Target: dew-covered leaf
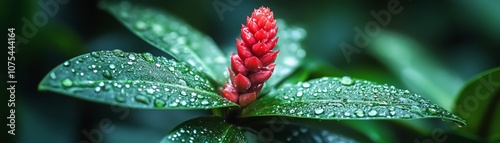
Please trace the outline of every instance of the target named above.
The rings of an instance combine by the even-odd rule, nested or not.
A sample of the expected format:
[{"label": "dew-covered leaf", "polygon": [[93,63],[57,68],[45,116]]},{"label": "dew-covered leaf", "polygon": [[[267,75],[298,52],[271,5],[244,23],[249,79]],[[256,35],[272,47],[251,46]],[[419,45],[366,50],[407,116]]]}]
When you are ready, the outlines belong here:
[{"label": "dew-covered leaf", "polygon": [[481,138],[489,139],[491,141],[500,139],[500,123],[498,122],[500,119],[500,105],[498,104],[500,101],[500,68],[496,68],[486,71],[471,79],[464,87],[461,91],[456,102],[454,113],[463,118],[467,120],[468,126],[460,130],[465,131],[469,133],[474,134]]},{"label": "dew-covered leaf", "polygon": [[378,84],[363,80],[353,79],[347,76],[340,78],[327,78],[315,79],[295,85],[282,87],[257,100],[257,101],[245,108],[242,113],[242,117],[261,116],[285,116],[301,118],[322,119],[333,119],[337,120],[350,119],[406,119],[429,118],[438,118],[452,120],[460,126],[465,126],[465,121],[450,113],[442,108],[417,94],[413,94],[406,90],[399,89],[385,84]]},{"label": "dew-covered leaf", "polygon": [[266,82],[266,86],[273,87],[285,78],[294,72],[294,71],[301,63],[306,54],[305,50],[301,47],[301,41],[306,37],[307,33],[303,28],[297,27],[290,27],[286,24],[284,20],[278,19],[277,22],[277,27],[279,27],[278,34],[279,39],[275,49],[280,51],[275,62],[276,63],[276,67],[273,74],[270,79]]},{"label": "dew-covered leaf", "polygon": [[163,57],[155,57],[149,53],[128,53],[118,50],[112,51],[100,51],[82,55],[65,62],[49,72],[39,85],[39,90],[51,91],[88,100],[98,102],[136,108],[161,109],[203,109],[223,107],[236,105],[217,94],[212,82],[206,75],[187,65],[170,60]]},{"label": "dew-covered leaf", "polygon": [[239,143],[243,143],[247,142],[246,138],[241,130],[236,126],[232,124],[228,123],[220,117],[214,117],[211,116],[207,117],[201,117],[192,119],[181,124],[174,128],[160,143],[181,142],[196,142],[194,143],[203,142]]},{"label": "dew-covered leaf", "polygon": [[337,122],[321,122],[300,121],[298,122],[292,119],[285,117],[266,117],[267,120],[262,120],[254,118],[250,119],[249,124],[244,124],[245,128],[242,129],[250,142],[289,142],[312,143],[335,143],[339,142],[346,143],[369,142],[373,142],[365,135]]},{"label": "dew-covered leaf", "polygon": [[225,78],[224,74],[228,65],[228,61],[212,39],[187,24],[181,20],[163,11],[153,8],[140,6],[124,1],[120,3],[104,2],[100,6],[107,10],[120,21],[129,29],[138,36],[154,46],[166,52],[179,61],[185,62],[199,70],[204,72],[219,83],[225,83]]}]

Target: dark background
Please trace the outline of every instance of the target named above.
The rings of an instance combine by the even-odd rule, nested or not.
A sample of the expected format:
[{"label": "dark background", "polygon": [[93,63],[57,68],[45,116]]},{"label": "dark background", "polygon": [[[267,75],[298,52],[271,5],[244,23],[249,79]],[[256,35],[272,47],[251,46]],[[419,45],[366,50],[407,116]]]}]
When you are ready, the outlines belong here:
[{"label": "dark background", "polygon": [[[158,142],[171,129],[183,121],[210,113],[209,111],[171,111],[126,109],[118,112],[109,105],[93,103],[53,93],[37,91],[37,85],[50,70],[68,59],[91,51],[117,49],[134,52],[148,52],[158,56],[169,56],[145,42],[129,31],[107,12],[98,8],[96,0],[70,0],[67,4],[59,5],[59,10],[54,17],[48,17],[48,24],[38,28],[38,33],[27,42],[18,46],[16,56],[16,73],[18,81],[16,95],[16,135],[11,141],[21,143],[43,142],[60,143],[78,142],[87,138],[82,132],[100,128],[98,123],[105,119],[110,119],[115,128],[112,132],[104,134],[102,142]],[[409,86],[403,76],[391,66],[391,62],[383,62],[380,57],[370,52],[371,45],[351,57],[352,62],[347,62],[339,45],[343,41],[352,44],[356,32],[352,29],[357,26],[363,29],[366,23],[374,20],[369,11],[386,10],[388,1],[371,1],[367,0],[345,1],[283,1],[269,0],[247,1],[231,6],[234,10],[223,13],[223,21],[218,15],[213,5],[214,0],[202,1],[185,0],[181,1],[132,1],[136,3],[162,9],[182,19],[190,25],[212,37],[219,46],[234,51],[234,40],[239,34],[240,25],[245,22],[245,16],[250,14],[255,7],[268,6],[274,11],[275,17],[286,20],[288,24],[303,27],[307,32],[307,36],[303,43],[308,59],[324,62],[330,71],[316,72],[311,76],[338,76],[349,75],[353,77],[367,79],[382,83],[389,83],[401,88],[408,88],[417,93],[429,93],[423,89]],[[500,65],[499,55],[500,51],[500,1],[440,1],[414,0],[412,1],[400,1],[403,8],[402,12],[392,16],[392,20],[384,30],[396,33],[416,43],[419,50],[425,51],[421,67],[429,69],[421,73],[431,78],[434,71],[439,71],[448,77],[432,79],[436,85],[448,89],[454,95],[466,81],[478,73]],[[15,27],[17,34],[21,35],[22,18],[32,19],[34,14],[43,10],[38,3],[56,0],[21,0],[0,2],[2,30],[8,27]],[[7,110],[2,110],[2,118],[7,116]],[[395,51],[384,51],[390,54],[400,54]],[[437,65],[428,67],[426,63]],[[219,1],[228,4],[225,0]]]}]

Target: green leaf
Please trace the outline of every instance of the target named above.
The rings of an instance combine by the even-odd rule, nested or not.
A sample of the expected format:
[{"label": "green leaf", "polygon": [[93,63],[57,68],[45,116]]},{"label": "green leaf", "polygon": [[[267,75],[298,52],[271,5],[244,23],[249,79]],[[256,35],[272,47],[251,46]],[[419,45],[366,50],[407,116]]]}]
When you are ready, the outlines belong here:
[{"label": "green leaf", "polygon": [[395,73],[406,86],[413,91],[422,95],[439,105],[448,110],[452,110],[456,95],[463,84],[463,82],[456,73],[446,68],[428,51],[421,44],[407,36],[398,33],[387,31],[381,31],[380,35],[373,39],[370,48],[366,48],[366,50],[381,62],[385,64],[393,73]]},{"label": "green leaf", "polygon": [[153,8],[138,6],[125,1],[120,3],[104,2],[100,5],[107,10],[120,21],[129,29],[138,36],[154,46],[166,52],[179,61],[185,62],[199,70],[204,72],[221,85],[227,81],[224,75],[228,66],[228,60],[218,48],[214,41],[209,37],[201,33],[181,20],[165,12]]},{"label": "green leaf", "polygon": [[194,143],[203,142],[211,142],[238,143],[242,143],[247,142],[246,138],[241,130],[236,126],[226,122],[222,118],[209,116],[210,117],[201,117],[189,120],[179,125],[172,130],[160,143],[179,142],[196,142]]},{"label": "green leaf", "polygon": [[365,135],[356,131],[349,127],[344,125],[339,122],[321,122],[317,121],[311,122],[311,120],[298,120],[285,117],[265,117],[265,121],[258,118],[249,119],[242,129],[250,142],[288,142],[313,143],[324,142],[328,143],[333,142],[345,142],[349,143],[362,142],[373,142]]},{"label": "green leaf", "polygon": [[500,119],[500,105],[497,103],[500,103],[500,67],[499,67],[484,72],[471,79],[461,91],[456,102],[456,108],[454,109],[454,113],[463,118],[467,120],[468,126],[462,130],[478,136],[482,138],[493,140],[497,135],[497,140],[500,135],[500,123],[498,122]]},{"label": "green leaf", "polygon": [[438,106],[423,98],[419,95],[411,93],[407,90],[398,89],[393,86],[376,84],[368,81],[352,79],[350,77],[334,78],[326,78],[315,79],[302,83],[296,85],[283,87],[272,92],[268,95],[261,98],[247,107],[242,111],[242,117],[263,116],[285,116],[303,118],[335,120],[354,119],[406,119],[429,118],[438,118],[452,120],[460,126],[465,126],[465,121],[450,113]]},{"label": "green leaf", "polygon": [[288,27],[284,20],[278,19],[277,22],[277,27],[279,28],[278,35],[279,39],[277,44],[276,49],[280,51],[275,62],[276,63],[276,67],[273,74],[270,79],[266,82],[266,86],[274,87],[279,83],[285,78],[294,72],[295,70],[301,63],[306,54],[305,50],[302,47],[300,42],[304,39],[306,35],[306,31],[302,28],[296,27]]},{"label": "green leaf", "polygon": [[76,57],[58,66],[49,73],[42,81],[39,86],[39,90],[51,91],[92,101],[128,107],[154,109],[203,109],[233,106],[238,106],[217,94],[213,85],[205,75],[187,65],[170,60],[163,57],[155,57],[149,53],[128,53],[118,50],[113,51],[106,51],[94,52]]}]

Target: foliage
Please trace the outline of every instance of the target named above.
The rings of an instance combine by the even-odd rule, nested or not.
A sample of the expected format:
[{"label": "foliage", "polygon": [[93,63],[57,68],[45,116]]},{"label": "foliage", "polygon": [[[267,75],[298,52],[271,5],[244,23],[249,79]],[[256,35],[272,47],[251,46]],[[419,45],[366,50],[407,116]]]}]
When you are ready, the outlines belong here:
[{"label": "foliage", "polygon": [[[305,38],[306,32],[303,28],[287,25],[284,20],[277,20],[279,42],[276,48],[281,51],[276,60],[277,66],[273,75],[265,85],[257,100],[246,107],[242,107],[221,96],[221,90],[230,75],[226,72],[230,62],[219,49],[213,40],[182,21],[160,10],[123,2],[119,3],[103,2],[100,6],[108,11],[132,32],[150,44],[172,56],[175,60],[146,53],[125,52],[120,50],[104,51],[96,51],[73,58],[56,67],[46,75],[39,85],[39,90],[54,92],[91,101],[133,108],[148,109],[184,110],[197,109],[210,109],[214,111],[214,116],[199,117],[180,124],[160,142],[198,142],[202,141],[215,142],[284,142],[289,141],[314,142],[322,141],[329,142],[337,141],[350,142],[384,142],[383,137],[390,137],[378,122],[391,121],[402,121],[433,118],[452,121],[460,127],[466,126],[465,118],[472,127],[462,129],[465,133],[487,138],[487,141],[498,141],[500,136],[497,128],[500,124],[494,122],[500,114],[490,114],[500,111],[494,102],[498,102],[498,68],[484,73],[470,81],[457,96],[457,107],[453,111],[457,116],[446,110],[451,106],[450,101],[444,101],[439,96],[439,103],[447,103],[445,109],[418,94],[387,84],[381,84],[367,80],[352,78],[348,76],[335,77],[307,78],[314,72],[309,69],[303,70],[306,53],[300,42]],[[476,93],[477,87],[483,87],[489,91],[477,98],[478,107],[472,112],[463,113],[463,109],[472,110],[466,105],[473,100],[471,94]],[[272,138],[263,137],[262,132],[271,133]],[[346,128],[346,131],[335,130],[337,125]],[[318,121],[329,126],[318,126]],[[489,82],[492,86],[486,85],[485,81]],[[479,115],[483,118],[471,118]],[[435,87],[432,89],[443,91]],[[485,126],[492,123],[491,127]],[[298,138],[299,135],[306,138]],[[485,100],[491,98],[496,100]]]}]

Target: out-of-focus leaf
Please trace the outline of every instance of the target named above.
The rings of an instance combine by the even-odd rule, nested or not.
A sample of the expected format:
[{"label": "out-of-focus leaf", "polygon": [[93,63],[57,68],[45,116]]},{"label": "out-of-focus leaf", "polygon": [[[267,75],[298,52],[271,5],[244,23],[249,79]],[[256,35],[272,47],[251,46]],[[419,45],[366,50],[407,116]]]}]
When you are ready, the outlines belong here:
[{"label": "out-of-focus leaf", "polygon": [[486,71],[471,79],[461,91],[456,102],[456,107],[453,112],[462,118],[467,120],[468,126],[460,130],[464,131],[475,135],[482,138],[488,139],[491,141],[495,140],[495,135],[497,141],[500,136],[500,123],[497,122],[500,120],[500,68],[495,68],[490,70]]},{"label": "out-of-focus leaf", "polygon": [[450,113],[444,109],[424,98],[419,95],[411,93],[407,90],[400,89],[384,84],[377,84],[364,80],[357,80],[349,77],[335,78],[326,78],[316,79],[290,86],[278,89],[259,99],[254,103],[243,109],[242,113],[242,117],[264,116],[284,116],[301,118],[320,119],[334,120],[367,119],[408,119],[431,118],[439,118],[453,121],[460,126],[465,126],[465,121]]},{"label": "out-of-focus leaf", "polygon": [[196,142],[194,143],[203,142],[239,143],[243,143],[248,142],[242,131],[236,126],[226,122],[222,118],[218,117],[201,117],[192,119],[181,124],[174,128],[160,143],[181,142]]},{"label": "out-of-focus leaf", "polygon": [[203,109],[233,106],[237,105],[223,98],[215,92],[215,88],[208,78],[202,73],[187,65],[170,60],[163,57],[155,57],[148,53],[128,53],[118,50],[113,51],[106,51],[94,52],[82,55],[65,62],[49,72],[39,85],[39,90],[47,90],[92,101],[135,108],[158,109]]},{"label": "out-of-focus leaf", "polygon": [[277,26],[279,29],[277,34],[279,38],[277,45],[275,49],[280,51],[275,62],[276,63],[276,67],[273,74],[270,79],[266,82],[266,86],[274,87],[285,78],[294,72],[294,70],[300,66],[306,54],[305,50],[302,49],[301,42],[305,37],[307,35],[306,31],[302,28],[298,27],[290,27],[286,24],[284,20],[278,19],[277,22]]},{"label": "out-of-focus leaf", "polygon": [[444,66],[439,65],[437,61],[420,45],[411,39],[402,35],[386,31],[381,31],[379,36],[373,39],[372,46],[366,49],[399,76],[402,82],[410,89],[422,95],[441,106],[445,109],[450,110],[453,108],[453,104],[460,87],[463,85],[463,81],[452,72],[445,69]]},{"label": "out-of-focus leaf", "polygon": [[453,4],[450,6],[454,6],[455,13],[460,21],[469,27],[475,29],[480,30],[482,34],[489,36],[493,40],[497,40],[500,35],[500,26],[498,26],[500,23],[500,16],[497,15],[500,13],[500,9],[498,7],[500,3],[499,1],[453,1]]},{"label": "out-of-focus leaf", "polygon": [[211,38],[201,33],[181,20],[172,16],[167,13],[153,8],[137,6],[126,1],[119,3],[115,3],[105,1],[100,4],[101,6],[112,14],[129,29],[138,36],[154,46],[166,52],[179,61],[185,62],[199,70],[204,72],[221,85],[226,82],[225,74],[229,62]]}]

